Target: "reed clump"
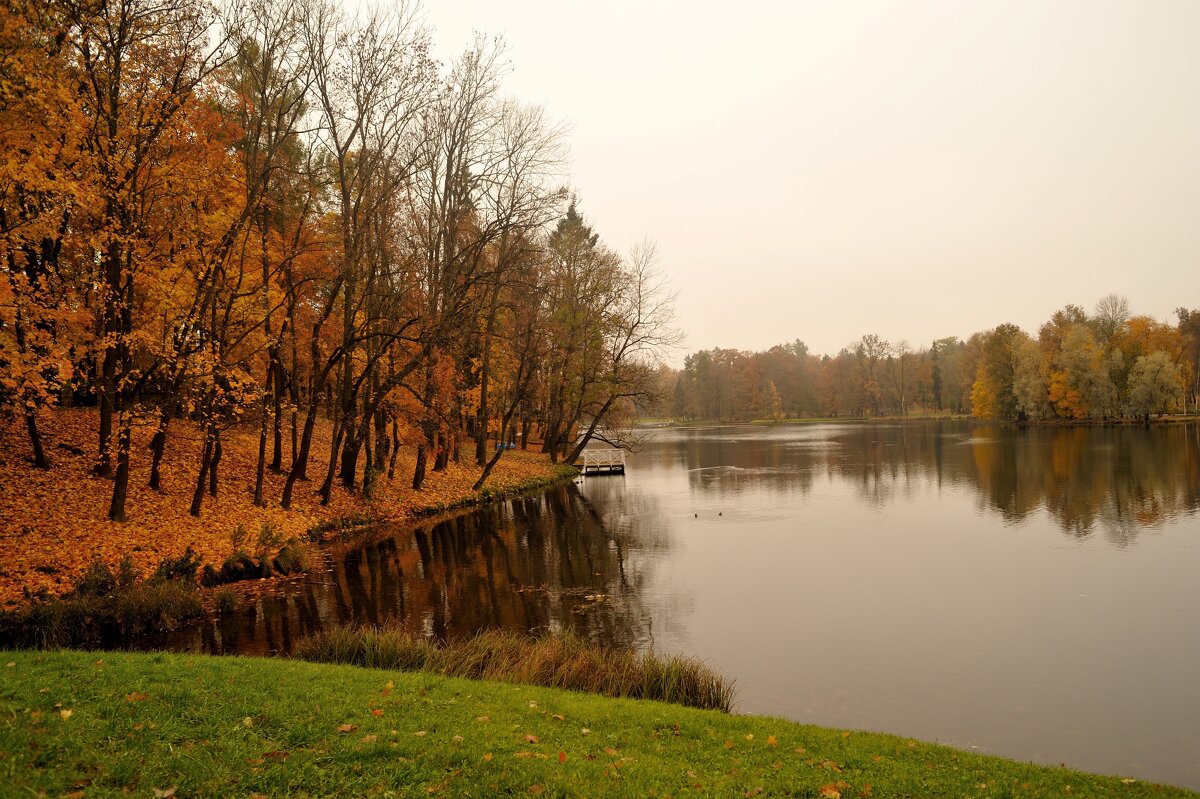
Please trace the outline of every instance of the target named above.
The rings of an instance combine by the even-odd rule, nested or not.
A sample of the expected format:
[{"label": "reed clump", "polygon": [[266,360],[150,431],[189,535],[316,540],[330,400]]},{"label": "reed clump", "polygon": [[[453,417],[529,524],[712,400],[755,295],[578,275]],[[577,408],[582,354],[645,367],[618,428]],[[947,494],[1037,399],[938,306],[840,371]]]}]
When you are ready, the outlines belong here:
[{"label": "reed clump", "polygon": [[730,710],[734,695],[734,684],[694,658],[595,646],[572,632],[532,637],[505,631],[485,631],[469,639],[437,644],[396,627],[342,626],[320,631],[299,641],[292,656],[312,662],[350,664],[373,668],[427,672],[441,675],[544,686],[609,696],[657,700],[703,709]]},{"label": "reed clump", "polygon": [[107,579],[97,579],[99,571],[91,569],[84,587],[63,598],[45,598],[11,611],[0,612],[0,646],[23,648],[56,648],[117,641],[126,637],[164,632],[175,628],[179,623],[203,615],[200,596],[191,580],[165,579],[126,584]]}]

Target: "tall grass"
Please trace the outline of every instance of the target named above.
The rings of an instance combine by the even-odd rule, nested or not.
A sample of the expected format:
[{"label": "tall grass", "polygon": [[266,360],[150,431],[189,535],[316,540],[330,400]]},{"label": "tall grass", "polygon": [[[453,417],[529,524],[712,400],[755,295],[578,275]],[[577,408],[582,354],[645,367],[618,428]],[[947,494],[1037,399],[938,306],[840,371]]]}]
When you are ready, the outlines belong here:
[{"label": "tall grass", "polygon": [[332,627],[298,641],[293,657],[314,662],[352,664],[373,668],[420,671],[450,676],[539,685],[615,697],[651,699],[704,709],[730,710],[734,694],[733,683],[693,658],[642,653],[627,649],[598,647],[571,633],[531,637],[505,631],[485,631],[469,639],[438,645],[396,627]]},{"label": "tall grass", "polygon": [[192,583],[167,581],[118,588],[104,595],[81,593],[65,598],[33,603],[15,610],[0,613],[0,646],[46,648],[53,648],[115,641],[126,637],[172,630],[179,622],[202,616],[200,597]]}]

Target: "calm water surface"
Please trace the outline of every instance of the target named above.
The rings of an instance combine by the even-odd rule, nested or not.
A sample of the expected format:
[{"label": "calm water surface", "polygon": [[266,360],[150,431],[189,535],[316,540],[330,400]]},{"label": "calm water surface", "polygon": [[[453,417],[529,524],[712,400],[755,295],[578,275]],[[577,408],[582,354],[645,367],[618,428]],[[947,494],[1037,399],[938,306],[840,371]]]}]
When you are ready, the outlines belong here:
[{"label": "calm water surface", "polygon": [[286,597],[265,599],[245,615],[179,631],[166,643],[193,651],[263,653],[288,650],[296,636],[334,620],[393,621],[444,639],[495,626],[527,630],[573,628],[602,643],[622,643],[696,655],[738,681],[740,710],[824,725],[892,732],[988,753],[1200,787],[1200,425],[1107,429],[1004,429],[963,422],[706,428],[655,431],[622,476],[600,477],[413,531],[382,531],[378,540],[330,552],[331,572],[297,585]]}]

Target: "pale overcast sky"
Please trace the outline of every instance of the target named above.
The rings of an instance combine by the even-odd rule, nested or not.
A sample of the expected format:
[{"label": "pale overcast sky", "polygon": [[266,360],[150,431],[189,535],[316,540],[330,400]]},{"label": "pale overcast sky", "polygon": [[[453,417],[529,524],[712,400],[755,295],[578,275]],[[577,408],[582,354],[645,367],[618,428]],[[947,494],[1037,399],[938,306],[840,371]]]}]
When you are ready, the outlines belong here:
[{"label": "pale overcast sky", "polygon": [[935,337],[969,334],[1009,320],[1031,331],[1064,303],[1091,306],[1109,291],[1126,295],[1135,311],[1166,320],[1177,305],[1200,306],[1200,0],[807,2],[676,3],[621,0],[427,0],[424,13],[441,57],[449,60],[477,31],[502,35],[510,48],[510,94],[542,105],[571,126],[572,178],[583,211],[610,247],[624,252],[647,235],[658,242],[662,269],[678,292],[677,314],[689,351],[717,346],[756,350],[799,337],[815,352],[833,352],[867,332],[925,347]]}]

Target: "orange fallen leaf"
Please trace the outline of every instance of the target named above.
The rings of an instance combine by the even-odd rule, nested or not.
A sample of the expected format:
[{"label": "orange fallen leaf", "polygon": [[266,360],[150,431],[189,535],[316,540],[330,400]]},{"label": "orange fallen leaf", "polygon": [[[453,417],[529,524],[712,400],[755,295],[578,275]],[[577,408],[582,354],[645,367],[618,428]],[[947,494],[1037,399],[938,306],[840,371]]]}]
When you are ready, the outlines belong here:
[{"label": "orange fallen leaf", "polygon": [[377,708],[371,710],[371,714],[376,717],[381,716],[385,713],[382,709]]},{"label": "orange fallen leaf", "polygon": [[336,728],[338,733],[349,733],[357,730],[358,726],[356,725],[347,723],[340,726]]},{"label": "orange fallen leaf", "polygon": [[767,739],[767,745],[772,746],[776,746],[778,742],[776,736],[770,734]]},{"label": "orange fallen leaf", "polygon": [[818,792],[819,796],[825,799],[840,799],[841,793],[839,789],[833,784],[829,784],[821,787]]},{"label": "orange fallen leaf", "polygon": [[565,763],[567,759],[567,754],[563,751],[559,751],[558,755],[558,759],[560,763]]},{"label": "orange fallen leaf", "polygon": [[527,734],[523,737],[525,742],[535,744],[539,742],[539,738],[535,735],[531,734]]},{"label": "orange fallen leaf", "polygon": [[126,701],[132,703],[146,701],[149,697],[146,693],[133,692],[125,696]]}]

